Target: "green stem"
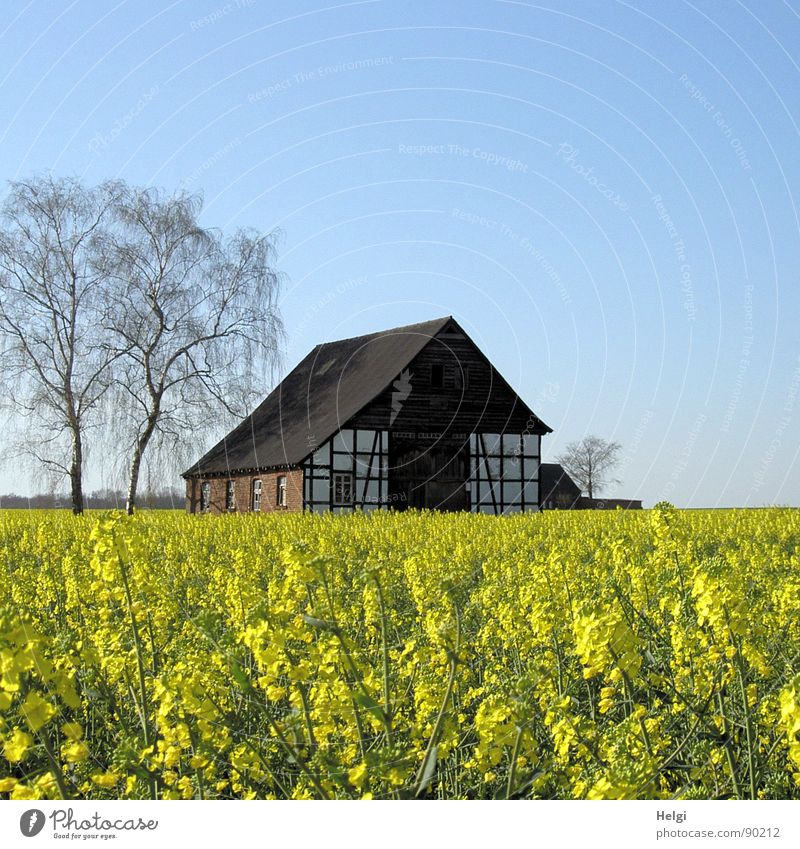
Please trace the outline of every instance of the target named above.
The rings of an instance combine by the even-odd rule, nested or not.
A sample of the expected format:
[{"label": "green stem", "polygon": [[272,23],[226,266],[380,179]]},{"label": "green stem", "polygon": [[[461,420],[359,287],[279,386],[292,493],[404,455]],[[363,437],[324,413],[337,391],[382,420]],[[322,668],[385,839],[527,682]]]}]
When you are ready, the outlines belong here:
[{"label": "green stem", "polygon": [[559,699],[563,697],[563,684],[562,665],[560,645],[554,631],[552,635],[552,639],[554,646],[554,651],[557,667],[557,688]]},{"label": "green stem", "polygon": [[309,745],[311,749],[317,749],[317,744],[311,719],[306,687],[300,682],[298,682],[298,689],[303,709],[305,725],[309,740]]},{"label": "green stem", "polygon": [[373,577],[377,591],[380,612],[382,645],[383,679],[384,711],[386,719],[385,725],[387,745],[392,746],[392,708],[390,694],[390,668],[386,621],[386,612],[382,589],[377,577]]},{"label": "green stem", "polygon": [[[143,732],[144,745],[145,749],[149,749],[151,741],[148,719],[148,710],[145,671],[142,644],[133,608],[132,596],[125,561],[119,554],[117,558],[119,564],[136,654],[141,714],[141,721]],[[151,797],[156,800],[158,795],[156,782],[151,781]]]},{"label": "green stem", "polygon": [[354,698],[351,699],[353,708],[354,718],[359,739],[359,746],[362,760],[366,760],[367,745],[363,726],[357,704]]},{"label": "green stem", "polygon": [[248,682],[246,686],[246,692],[266,719],[279,743],[289,757],[297,763],[300,769],[307,777],[322,798],[326,799],[330,798],[315,775],[308,769],[303,758],[300,753],[286,738],[276,721],[272,716],[267,706],[262,701],[259,693]]},{"label": "green stem", "polygon": [[415,779],[415,796],[420,795],[422,788],[421,786],[427,763],[437,743],[443,725],[448,703],[453,689],[457,665],[458,654],[460,647],[461,625],[459,612],[456,607],[456,637],[454,649],[449,652],[450,670],[445,694],[422,760]]},{"label": "green stem", "polygon": [[717,693],[718,701],[718,707],[723,720],[724,748],[731,778],[733,786],[737,799],[742,799],[741,789],[738,782],[730,735],[730,724],[725,712],[722,691]]},{"label": "green stem", "polygon": [[[290,793],[281,783],[274,771],[260,750],[255,747],[252,743],[237,726],[234,722],[227,728],[232,732],[233,736],[238,736],[246,747],[257,757],[267,773],[286,799],[290,799]],[[217,711],[218,715],[223,716],[225,712],[223,711],[222,707],[211,694],[207,694],[207,697]],[[262,707],[259,701],[259,707]]]},{"label": "green stem", "polygon": [[275,785],[283,795],[285,799],[290,799],[292,794],[285,788],[277,777],[274,771],[262,753],[247,739],[243,737],[242,742],[258,759],[267,774],[268,774]]},{"label": "green stem", "polygon": [[286,739],[275,720],[271,716],[266,708],[262,709],[277,738],[284,750],[291,758],[297,762],[301,770],[306,776],[323,799],[329,799],[329,796],[319,782],[316,776],[309,770],[300,754]]},{"label": "green stem", "polygon": [[53,771],[55,780],[61,797],[64,801],[71,798],[64,775],[59,762],[55,755],[46,732],[42,731],[38,735],[42,743]]},{"label": "green stem", "polygon": [[745,718],[745,727],[748,755],[748,768],[751,800],[757,799],[755,746],[751,712],[749,707],[741,653],[741,645],[739,641],[734,641],[736,651],[735,658]]},{"label": "green stem", "polygon": [[511,761],[507,783],[506,794],[506,800],[511,799],[515,784],[517,764],[517,760],[519,756],[519,752],[524,731],[524,726],[519,726],[518,729],[511,757]]}]

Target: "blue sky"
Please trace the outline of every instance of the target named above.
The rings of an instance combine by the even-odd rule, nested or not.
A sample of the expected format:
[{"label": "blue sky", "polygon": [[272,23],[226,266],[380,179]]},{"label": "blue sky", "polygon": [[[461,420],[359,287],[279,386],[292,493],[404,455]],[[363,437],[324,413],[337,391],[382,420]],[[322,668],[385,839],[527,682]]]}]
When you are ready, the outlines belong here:
[{"label": "blue sky", "polygon": [[[0,159],[4,181],[45,171],[204,192],[206,225],[283,230],[278,264],[287,277],[281,305],[288,334],[285,371],[318,342],[448,314],[458,319],[522,396],[556,432],[544,441],[545,460],[590,432],[622,443],[619,494],[688,506],[800,504],[800,285],[800,215],[798,211],[800,4],[793,2],[491,2],[260,2],[37,2],[9,4],[0,27]],[[0,490],[21,489],[8,469],[0,471]],[[198,440],[208,444],[220,435],[212,426]]]}]

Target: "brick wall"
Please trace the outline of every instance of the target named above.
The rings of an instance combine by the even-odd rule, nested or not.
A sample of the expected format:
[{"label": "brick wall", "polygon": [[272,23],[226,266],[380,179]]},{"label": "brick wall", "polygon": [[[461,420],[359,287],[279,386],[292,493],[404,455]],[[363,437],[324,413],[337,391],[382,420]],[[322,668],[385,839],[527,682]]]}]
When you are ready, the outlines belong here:
[{"label": "brick wall", "polygon": [[195,493],[195,480],[190,478],[185,480],[186,494],[185,508],[186,512],[191,513],[196,512]]},{"label": "brick wall", "polygon": [[[261,512],[295,512],[302,511],[303,503],[303,469],[292,470],[233,476],[234,488],[235,512],[252,512],[252,503],[253,483],[257,480],[262,480]],[[214,478],[207,480],[210,485],[210,513],[217,514],[226,512],[227,478]],[[201,479],[187,479],[186,484],[186,510],[193,513],[199,511]],[[279,476],[287,476],[286,494],[286,507],[277,507],[277,485]]]}]

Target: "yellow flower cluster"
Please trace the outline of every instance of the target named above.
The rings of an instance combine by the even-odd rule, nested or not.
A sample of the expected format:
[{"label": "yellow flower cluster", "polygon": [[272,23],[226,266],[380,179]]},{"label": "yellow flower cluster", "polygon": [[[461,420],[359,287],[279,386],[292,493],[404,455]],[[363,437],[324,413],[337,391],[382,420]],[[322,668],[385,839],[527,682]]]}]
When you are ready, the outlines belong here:
[{"label": "yellow flower cluster", "polygon": [[0,793],[14,799],[69,798],[797,798],[800,786],[800,512],[788,509],[690,512],[663,505],[649,512],[563,512],[505,517],[415,512],[341,516],[189,516],[177,512],[139,515],[0,512]]},{"label": "yellow flower cluster", "polygon": [[780,712],[781,722],[786,732],[788,744],[788,757],[797,770],[794,775],[795,782],[800,786],[800,673],[780,692]]}]

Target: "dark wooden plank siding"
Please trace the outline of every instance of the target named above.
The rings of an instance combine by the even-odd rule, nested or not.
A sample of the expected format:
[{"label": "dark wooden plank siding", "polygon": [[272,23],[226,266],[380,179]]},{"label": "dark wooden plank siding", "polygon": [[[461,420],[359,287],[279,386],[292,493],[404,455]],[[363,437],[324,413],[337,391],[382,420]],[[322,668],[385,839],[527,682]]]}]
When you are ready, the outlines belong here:
[{"label": "dark wooden plank siding", "polygon": [[[351,419],[349,425],[354,427],[381,429],[391,428],[396,431],[470,432],[537,432],[536,421],[474,344],[461,333],[443,333],[433,339],[411,363],[408,369],[410,386],[408,395],[391,386]],[[431,384],[432,368],[435,364],[444,366],[444,379],[442,388]],[[467,373],[467,387],[460,387],[462,370]],[[392,421],[393,401],[399,410]]]}]

